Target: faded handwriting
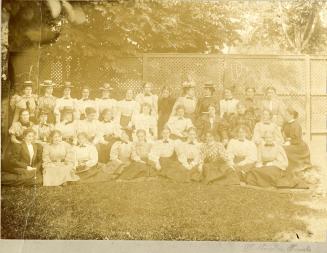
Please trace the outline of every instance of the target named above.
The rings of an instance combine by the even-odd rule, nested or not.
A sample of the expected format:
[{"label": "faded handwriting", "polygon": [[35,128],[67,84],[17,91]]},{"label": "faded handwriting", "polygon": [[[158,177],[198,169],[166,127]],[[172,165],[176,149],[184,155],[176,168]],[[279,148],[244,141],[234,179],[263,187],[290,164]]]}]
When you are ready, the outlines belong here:
[{"label": "faded handwriting", "polygon": [[268,253],[281,252],[302,252],[300,253],[307,252],[311,252],[312,250],[310,245],[293,244],[289,245],[290,244],[276,243],[256,243],[254,244],[245,244],[243,250],[245,252],[253,252],[253,250],[258,250],[258,252],[270,252]]}]

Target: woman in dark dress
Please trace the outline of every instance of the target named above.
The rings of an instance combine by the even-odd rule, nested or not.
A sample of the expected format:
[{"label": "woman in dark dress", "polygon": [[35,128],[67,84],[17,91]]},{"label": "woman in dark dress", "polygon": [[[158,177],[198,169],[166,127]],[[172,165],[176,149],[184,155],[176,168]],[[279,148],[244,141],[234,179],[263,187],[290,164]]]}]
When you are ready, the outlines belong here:
[{"label": "woman in dark dress", "polygon": [[158,132],[161,133],[170,116],[175,102],[175,98],[171,97],[171,91],[169,87],[166,86],[162,88],[161,95],[158,102]]},{"label": "woman in dark dress", "polygon": [[201,147],[201,160],[200,169],[202,169],[202,181],[207,184],[213,183],[223,185],[236,185],[240,183],[239,177],[235,172],[232,167],[232,162],[229,157],[222,143],[216,141],[213,133],[209,131],[206,134],[206,141]]},{"label": "woman in dark dress", "polygon": [[35,138],[35,132],[30,128],[23,130],[22,138],[22,142],[13,146],[11,154],[8,158],[9,162],[9,166],[3,166],[1,176],[2,176],[1,180],[3,185],[9,185],[13,186],[24,185],[30,185],[41,184],[42,182],[41,166],[42,162],[42,150],[40,145],[33,143]]},{"label": "woman in dark dress", "polygon": [[29,129],[27,128],[32,128],[34,124],[30,121],[30,114],[28,110],[21,110],[19,116],[19,120],[12,123],[11,127],[9,128],[9,132],[11,139],[11,143],[15,144],[19,144],[21,143],[23,138],[23,134],[24,130]]}]

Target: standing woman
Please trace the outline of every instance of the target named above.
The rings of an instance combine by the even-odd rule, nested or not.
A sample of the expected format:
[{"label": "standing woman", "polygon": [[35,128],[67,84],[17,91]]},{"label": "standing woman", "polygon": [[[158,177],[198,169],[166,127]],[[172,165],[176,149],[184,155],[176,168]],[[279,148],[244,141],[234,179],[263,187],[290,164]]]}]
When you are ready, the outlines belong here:
[{"label": "standing woman", "polygon": [[141,129],[146,131],[146,138],[148,141],[152,141],[156,139],[157,139],[157,118],[151,112],[152,105],[145,103],[141,105],[141,113],[137,114],[134,114],[129,124],[129,128],[133,129],[133,140],[137,139],[136,135],[137,131]]},{"label": "standing woman", "polygon": [[195,84],[193,81],[185,82],[182,84],[183,94],[183,95],[177,99],[174,105],[171,115],[175,115],[177,107],[182,106],[180,105],[184,106],[185,110],[185,117],[191,119],[193,123],[194,122],[197,103],[197,99],[195,95]]},{"label": "standing woman", "polygon": [[111,110],[115,119],[117,118],[117,102],[115,99],[111,98],[111,92],[113,89],[109,83],[104,83],[102,87],[100,87],[100,89],[102,92],[101,98],[97,98],[95,99],[97,106],[97,110],[99,114],[99,115],[103,115],[104,110]]},{"label": "standing woman", "polygon": [[152,93],[153,85],[151,82],[145,82],[143,85],[143,91],[140,93],[136,95],[135,99],[139,104],[140,108],[142,104],[146,103],[150,105],[151,107],[151,115],[155,117],[157,120],[158,116],[158,96]]},{"label": "standing woman", "polygon": [[278,97],[276,93],[276,89],[275,88],[270,86],[266,88],[265,93],[265,97],[261,104],[262,109],[266,109],[271,111],[272,113],[272,121],[280,127],[283,126],[285,114],[285,105]]},{"label": "standing woman", "polygon": [[310,151],[308,145],[303,141],[302,136],[302,128],[298,122],[297,117],[298,119],[298,112],[293,109],[294,108],[289,107],[286,111],[285,116],[286,121],[287,121],[284,125],[282,130],[285,138],[284,148],[286,152],[288,159],[289,163],[288,170],[298,172],[311,168]]},{"label": "standing woman", "polygon": [[14,113],[13,122],[15,122],[19,120],[19,116],[22,110],[27,110],[29,113],[30,117],[32,121],[35,119],[36,115],[37,101],[38,99],[36,94],[33,94],[33,82],[31,81],[25,81],[22,86],[23,92],[22,90],[22,95],[14,95],[10,101],[10,105]]},{"label": "standing woman", "polygon": [[282,146],[274,142],[274,137],[270,132],[266,132],[264,136],[264,142],[259,144],[258,153],[258,160],[256,164],[256,167],[250,170],[246,173],[245,180],[247,184],[256,186],[265,187],[278,187],[280,181],[284,176],[284,172],[288,165],[288,160],[285,152]]},{"label": "standing woman", "polygon": [[31,128],[32,128],[34,124],[30,121],[30,114],[28,110],[26,108],[25,110],[21,110],[20,112],[18,121],[13,122],[10,128],[9,127],[9,132],[11,139],[11,143],[18,144],[19,144],[22,142],[23,138],[23,134],[26,129]]},{"label": "standing woman", "polygon": [[205,83],[203,88],[204,94],[205,95],[201,98],[199,98],[196,109],[196,114],[199,118],[200,117],[204,114],[202,113],[208,112],[209,106],[212,105],[218,106],[218,99],[213,96],[215,89],[214,84],[210,81],[209,81]]},{"label": "standing woman", "polygon": [[81,99],[77,100],[76,103],[76,107],[77,111],[76,116],[77,114],[77,119],[84,120],[86,117],[86,108],[93,108],[96,112],[97,113],[96,118],[98,118],[98,114],[97,110],[98,108],[96,103],[94,100],[90,99],[90,88],[86,86],[85,86],[83,87],[82,88],[81,95]]},{"label": "standing woman", "polygon": [[47,143],[49,141],[49,137],[51,132],[54,128],[54,125],[48,122],[49,114],[49,112],[45,110],[43,110],[38,113],[39,115],[39,117],[38,124],[33,126],[33,128],[36,133],[36,142],[43,144]]},{"label": "standing woman", "polygon": [[191,127],[188,131],[188,136],[186,142],[178,141],[176,143],[175,149],[178,161],[171,161],[170,166],[163,166],[160,172],[161,177],[162,176],[178,182],[189,182],[192,180],[196,181],[200,179],[200,170],[201,172],[200,164],[201,160],[200,149],[200,143],[196,141],[197,135],[195,127]]},{"label": "standing woman", "polygon": [[205,143],[201,145],[201,163],[200,167],[202,171],[202,181],[207,184],[212,183],[224,185],[236,185],[240,183],[239,178],[232,167],[232,162],[225,149],[224,145],[221,143],[216,141],[213,132],[208,131],[205,135],[206,139]]},{"label": "standing woman", "polygon": [[64,107],[61,111],[62,118],[61,122],[60,122],[55,125],[55,129],[60,131],[62,134],[62,139],[66,142],[70,144],[76,144],[77,140],[77,125],[78,127],[77,121],[74,121],[73,114],[74,112],[72,108],[68,107]]},{"label": "standing woman", "polygon": [[128,134],[132,135],[131,134],[131,130],[129,127],[130,122],[133,116],[134,115],[138,114],[140,109],[139,104],[139,103],[134,100],[134,93],[132,89],[128,89],[126,92],[125,99],[122,100],[118,102],[117,109],[119,117],[119,121],[122,128],[122,129],[127,130]]},{"label": "standing woman", "polygon": [[253,140],[257,146],[264,143],[264,135],[268,133],[267,132],[271,134],[274,142],[278,144],[282,144],[284,141],[283,136],[280,129],[272,120],[272,113],[270,110],[264,109],[262,113],[261,120],[261,121],[256,124],[254,129],[252,141]]},{"label": "standing woman", "polygon": [[77,110],[76,109],[76,99],[72,98],[71,95],[71,89],[74,87],[71,82],[65,82],[63,86],[64,90],[63,91],[63,97],[57,99],[56,102],[54,110],[54,112],[56,119],[56,124],[60,123],[62,119],[61,116],[62,116],[62,112],[64,109],[65,108],[70,108],[72,109],[74,114],[74,118],[76,119]]},{"label": "standing woman", "polygon": [[7,158],[9,162],[9,166],[4,166],[1,171],[1,180],[3,185],[33,185],[38,184],[42,182],[41,168],[42,160],[42,150],[40,146],[34,142],[35,136],[35,132],[30,128],[23,130],[21,143],[13,146],[12,151],[9,157]]},{"label": "standing woman", "polygon": [[222,118],[226,118],[231,115],[229,114],[236,113],[237,111],[237,105],[239,102],[239,100],[235,99],[233,96],[232,89],[230,88],[225,88],[224,91],[224,98],[219,102],[220,106],[220,117]]},{"label": "standing woman", "polygon": [[44,95],[40,97],[39,97],[38,101],[37,114],[39,118],[41,112],[44,111],[48,111],[48,119],[49,123],[54,124],[55,122],[55,117],[54,110],[57,98],[54,96],[53,95],[53,90],[55,86],[55,84],[51,81],[53,80],[44,80],[43,83],[40,84],[40,86],[44,88]]},{"label": "standing woman", "polygon": [[50,133],[49,139],[49,143],[44,146],[42,159],[43,161],[43,186],[58,186],[64,184],[69,181],[75,181],[79,180],[79,177],[75,175],[75,163],[74,159],[75,157],[71,145],[63,141],[60,131],[55,130]]},{"label": "standing woman", "polygon": [[174,104],[176,100],[171,95],[171,90],[169,87],[165,86],[162,88],[161,95],[158,101],[158,131],[160,134],[168,120],[170,115],[171,115]]},{"label": "standing woman", "polygon": [[123,169],[122,173],[119,178],[121,180],[129,180],[139,178],[143,178],[155,175],[154,169],[149,161],[149,154],[151,150],[151,145],[146,139],[146,131],[142,129],[136,130],[137,141],[133,142],[131,157],[132,163],[128,166]]},{"label": "standing woman", "polygon": [[257,161],[257,148],[254,142],[248,140],[249,132],[248,134],[249,129],[245,126],[239,126],[236,132],[238,137],[230,140],[227,147],[227,151],[231,158],[234,167],[241,181],[244,181],[244,176],[246,172],[250,169],[254,167],[254,166]]}]

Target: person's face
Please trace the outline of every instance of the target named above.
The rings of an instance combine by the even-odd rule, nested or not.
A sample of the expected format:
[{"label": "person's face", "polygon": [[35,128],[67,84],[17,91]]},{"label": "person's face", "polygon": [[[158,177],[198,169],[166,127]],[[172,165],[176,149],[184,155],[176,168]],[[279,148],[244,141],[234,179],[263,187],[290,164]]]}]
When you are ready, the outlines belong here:
[{"label": "person's face", "polygon": [[52,94],[53,92],[53,87],[46,87],[45,92],[47,94]]},{"label": "person's face", "polygon": [[290,112],[286,110],[285,115],[286,122],[287,121],[289,121],[293,119],[293,115],[290,113],[288,113]]},{"label": "person's face", "polygon": [[184,115],[184,109],[183,108],[179,108],[176,112],[178,117],[183,117]]},{"label": "person's face", "polygon": [[275,95],[275,91],[272,89],[268,89],[266,94],[268,99],[272,99]]},{"label": "person's face", "polygon": [[211,90],[210,88],[204,88],[204,96],[211,96],[212,95]]},{"label": "person's face", "polygon": [[269,122],[270,120],[270,113],[268,111],[264,111],[262,115],[262,118],[264,122]]},{"label": "person's face", "polygon": [[127,101],[128,100],[132,100],[133,98],[133,90],[129,89],[128,91],[127,89],[126,96]]},{"label": "person's face", "polygon": [[109,98],[110,96],[110,91],[109,90],[105,90],[102,92],[102,96],[105,98]]},{"label": "person's face", "polygon": [[96,119],[96,113],[90,113],[87,115],[87,119],[90,121],[91,121]]},{"label": "person's face", "polygon": [[122,132],[121,137],[122,141],[127,142],[129,141],[129,137],[126,132]]},{"label": "person's face", "polygon": [[86,144],[88,140],[87,139],[85,135],[79,135],[78,138],[78,143],[81,144]]},{"label": "person's face", "polygon": [[31,132],[27,134],[24,138],[25,141],[29,143],[33,142],[35,137],[34,133]]},{"label": "person's face", "polygon": [[151,84],[147,83],[146,85],[145,83],[144,90],[145,95],[146,94],[150,94],[152,90],[152,88]]},{"label": "person's face", "polygon": [[29,116],[30,116],[28,111],[23,111],[25,112],[22,112],[21,116],[21,120],[24,122],[28,122],[29,120]]},{"label": "person's face", "polygon": [[186,95],[187,93],[187,95],[192,97],[195,96],[195,90],[192,86],[191,88],[188,88]]},{"label": "person's face", "polygon": [[264,138],[265,143],[268,144],[273,144],[273,136],[269,134],[270,135],[266,135]]},{"label": "person's face", "polygon": [[70,111],[69,113],[65,113],[63,117],[64,120],[68,121],[72,121],[73,119],[73,115]]},{"label": "person's face", "polygon": [[84,98],[88,98],[90,93],[89,90],[90,89],[83,89],[82,92],[82,97]]},{"label": "person's face", "polygon": [[69,97],[71,93],[71,89],[69,88],[65,88],[63,92],[65,93],[63,93],[65,97]]},{"label": "person's face", "polygon": [[110,121],[113,117],[113,115],[112,111],[108,111],[103,115],[103,119],[106,121]]},{"label": "person's face", "polygon": [[244,114],[246,110],[245,106],[242,104],[238,104],[237,109],[238,114]]},{"label": "person's face", "polygon": [[143,131],[139,131],[141,132],[138,132],[137,137],[139,141],[145,141],[145,135]]},{"label": "person's face", "polygon": [[149,106],[143,106],[142,113],[146,115],[149,115],[150,114],[150,110],[151,110]]},{"label": "person's face", "polygon": [[165,140],[169,139],[170,135],[170,131],[168,129],[164,129],[162,132],[162,138]]},{"label": "person's face", "polygon": [[40,116],[40,122],[42,123],[46,123],[48,118],[47,114],[43,114],[41,115]]},{"label": "person's face", "polygon": [[216,114],[216,110],[214,106],[209,106],[208,111],[210,116],[211,115],[215,115]]},{"label": "person's face", "polygon": [[211,143],[214,142],[214,137],[211,133],[207,133],[206,136],[206,141],[207,143]]},{"label": "person's face", "polygon": [[238,132],[238,137],[240,140],[244,140],[246,137],[246,133],[244,129],[242,128],[240,128]]},{"label": "person's face", "polygon": [[227,89],[226,88],[224,92],[224,96],[227,100],[228,99],[232,98],[232,94],[231,90]]},{"label": "person's face", "polygon": [[164,89],[166,90],[163,90],[162,95],[162,97],[167,98],[170,96],[170,93],[168,89]]},{"label": "person's face", "polygon": [[251,89],[247,89],[246,92],[246,97],[253,98],[255,95],[254,89],[250,88]]},{"label": "person's face", "polygon": [[28,86],[26,87],[25,87],[24,91],[24,95],[30,96],[32,93],[32,87]]},{"label": "person's face", "polygon": [[52,138],[52,142],[55,144],[59,143],[62,139],[61,135],[59,133],[55,133]]},{"label": "person's face", "polygon": [[196,132],[193,130],[191,130],[188,135],[188,139],[191,141],[192,141],[196,140],[197,136]]}]

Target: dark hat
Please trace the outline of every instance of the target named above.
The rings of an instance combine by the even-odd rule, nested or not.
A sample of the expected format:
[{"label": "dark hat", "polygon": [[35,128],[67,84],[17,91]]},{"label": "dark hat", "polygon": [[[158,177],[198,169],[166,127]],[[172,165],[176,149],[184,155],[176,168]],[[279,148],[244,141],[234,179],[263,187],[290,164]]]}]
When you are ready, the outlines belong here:
[{"label": "dark hat", "polygon": [[65,81],[65,83],[63,85],[64,88],[73,88],[75,87],[71,84],[73,83],[69,81]]},{"label": "dark hat", "polygon": [[64,113],[73,113],[74,111],[73,107],[70,106],[66,106],[62,108],[64,109],[60,110]]},{"label": "dark hat", "polygon": [[102,86],[98,89],[103,90],[109,91],[107,90],[113,90],[113,89],[109,83],[104,83],[103,86]]},{"label": "dark hat", "polygon": [[96,113],[96,109],[92,107],[87,107],[85,110],[86,115],[88,115],[92,113]]},{"label": "dark hat", "polygon": [[54,84],[52,80],[44,80],[43,83],[40,84],[40,86],[47,87],[52,87],[56,86],[55,82]]},{"label": "dark hat", "polygon": [[215,89],[214,85],[212,81],[208,81],[204,83],[204,88],[210,88],[214,90]]}]

